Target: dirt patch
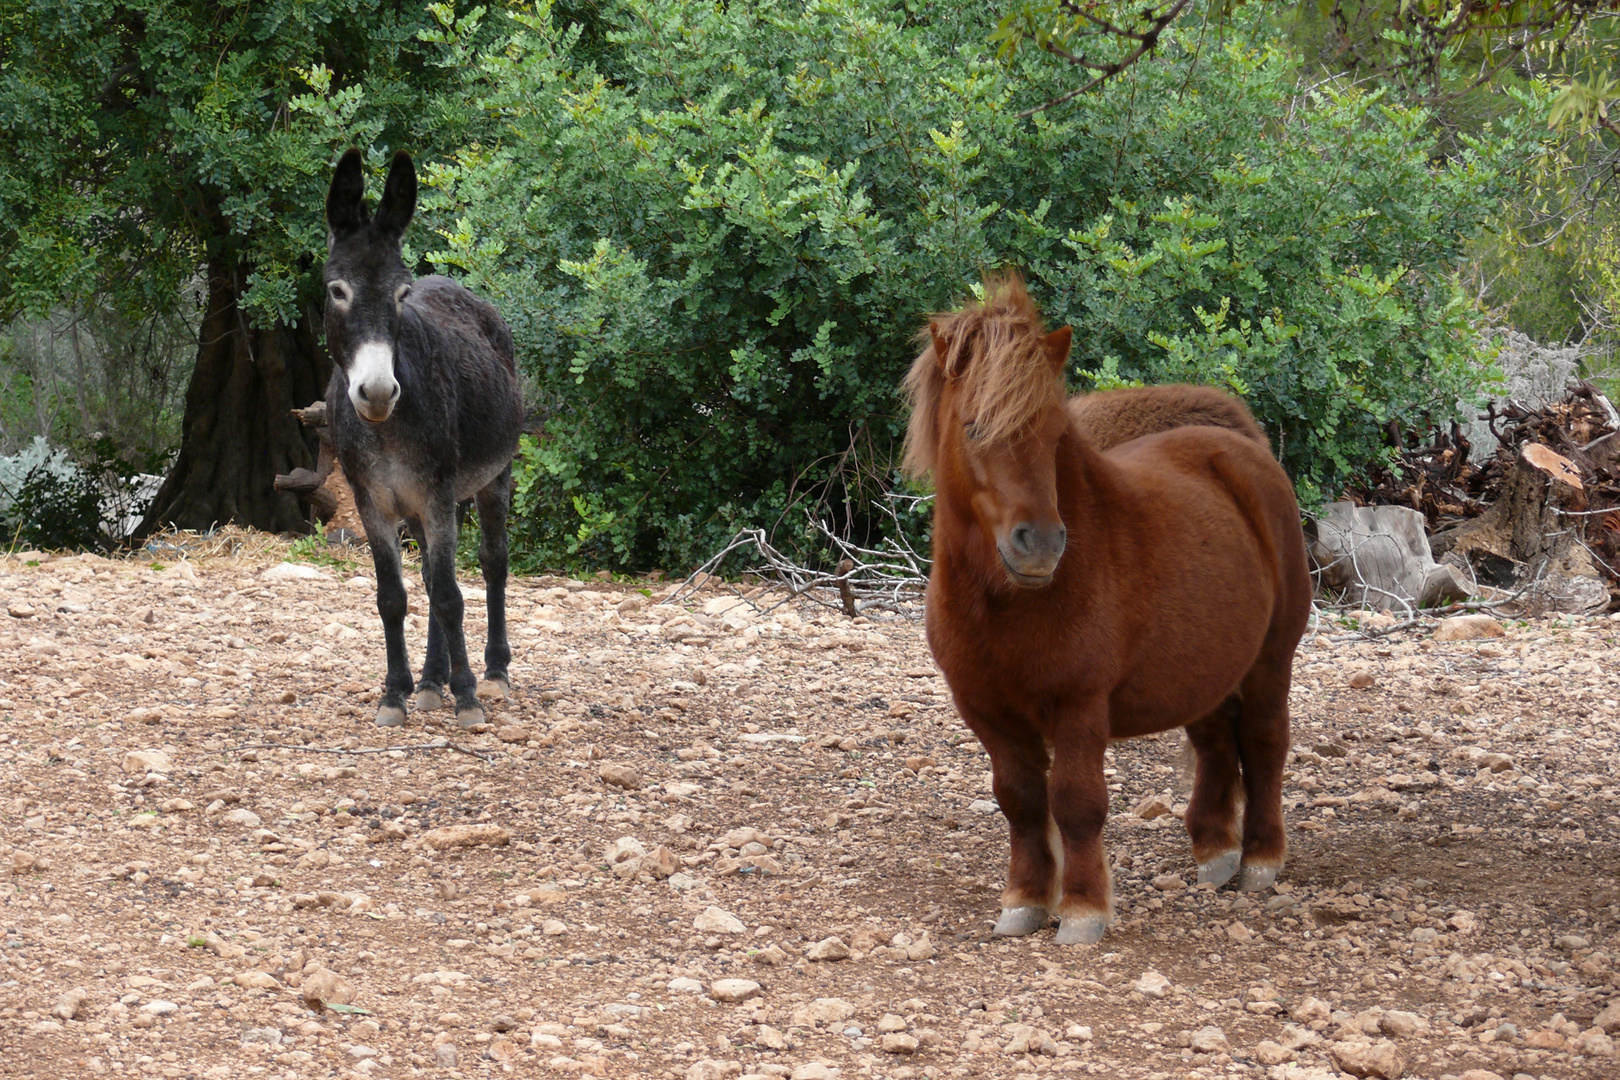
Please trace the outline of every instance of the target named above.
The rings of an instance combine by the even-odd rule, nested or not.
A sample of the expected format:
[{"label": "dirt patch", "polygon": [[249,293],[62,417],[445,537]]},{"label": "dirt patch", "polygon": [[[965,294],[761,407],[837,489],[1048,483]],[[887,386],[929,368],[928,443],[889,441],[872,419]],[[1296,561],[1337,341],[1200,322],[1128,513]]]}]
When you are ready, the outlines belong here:
[{"label": "dirt patch", "polygon": [[[957,719],[917,626],[784,607],[765,617],[709,593],[681,605],[603,584],[528,578],[512,584],[515,700],[492,704],[488,729],[459,733],[448,709],[385,732],[371,723],[384,660],[368,570],[322,566],[320,579],[264,580],[278,550],[244,544],[194,565],[80,558],[0,563],[0,867],[0,1074],[11,1076],[318,1077],[334,1076],[993,1077],[1071,1073],[1142,1079],[1252,1075],[1301,1080],[1372,1067],[1432,1078],[1475,1070],[1558,1078],[1615,1075],[1612,1040],[1593,1025],[1617,990],[1616,629],[1608,619],[1520,624],[1492,642],[1312,642],[1299,657],[1288,797],[1292,853],[1279,890],[1254,896],[1174,887],[1194,874],[1184,830],[1173,812],[1146,820],[1130,812],[1152,794],[1178,807],[1174,736],[1117,744],[1109,760],[1118,920],[1098,948],[1056,948],[1051,930],[1017,941],[989,937],[1007,851],[982,752]],[[420,583],[411,580],[413,656],[419,660],[427,626]],[[469,641],[483,640],[482,603],[469,597]]]}]

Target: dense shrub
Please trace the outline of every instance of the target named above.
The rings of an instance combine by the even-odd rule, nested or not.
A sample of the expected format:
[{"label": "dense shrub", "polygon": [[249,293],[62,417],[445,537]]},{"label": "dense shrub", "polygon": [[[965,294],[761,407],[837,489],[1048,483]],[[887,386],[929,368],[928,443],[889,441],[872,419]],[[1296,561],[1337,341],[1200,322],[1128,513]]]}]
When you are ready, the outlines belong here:
[{"label": "dense shrub", "polygon": [[0,525],[4,530],[4,544],[49,549],[94,547],[99,537],[101,494],[93,477],[75,464],[64,451],[51,449],[42,437],[13,456],[0,458]]},{"label": "dense shrub", "polygon": [[519,545],[531,561],[691,566],[739,524],[775,523],[795,495],[819,484],[859,515],[858,464],[884,474],[902,422],[894,388],[915,350],[911,338],[928,312],[957,303],[987,267],[1022,265],[1052,321],[1074,323],[1076,388],[1123,379],[1221,382],[1246,395],[1309,499],[1333,492],[1362,464],[1380,457],[1385,422],[1447,412],[1478,376],[1469,309],[1448,277],[1501,191],[1501,159],[1516,143],[1502,136],[1441,162],[1424,116],[1360,91],[1298,93],[1293,61],[1262,41],[1205,42],[1195,64],[1173,39],[1126,77],[1059,109],[1020,119],[1020,110],[1063,90],[1051,65],[997,62],[986,39],[994,18],[984,7],[934,5],[917,14],[862,0],[717,5],[668,0],[604,0],[581,27],[541,4],[506,47],[483,56],[471,91],[502,132],[428,172],[427,214],[445,224],[430,258],[496,298],[511,321],[544,418],[544,435],[525,444],[519,472]]}]

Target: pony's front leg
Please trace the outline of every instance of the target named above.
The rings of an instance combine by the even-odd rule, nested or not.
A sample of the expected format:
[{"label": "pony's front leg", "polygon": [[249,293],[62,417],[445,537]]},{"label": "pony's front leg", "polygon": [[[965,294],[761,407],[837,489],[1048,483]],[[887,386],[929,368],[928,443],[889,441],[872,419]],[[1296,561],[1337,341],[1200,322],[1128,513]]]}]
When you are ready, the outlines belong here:
[{"label": "pony's front leg", "polygon": [[455,574],[458,525],[456,505],[451,500],[439,498],[433,500],[423,517],[423,530],[426,543],[423,555],[425,580],[429,594],[430,616],[440,632],[449,660],[449,686],[455,701],[457,721],[464,728],[484,723],[484,713],[476,697],[476,681],[468,662],[463,628],[464,602]]},{"label": "pony's front leg", "polygon": [[1056,944],[1093,944],[1101,939],[1112,913],[1111,879],[1102,843],[1102,834],[1108,810],[1108,794],[1104,772],[1108,725],[1105,705],[1100,700],[1065,718],[1057,730],[1049,782],[1049,799],[1053,818],[1061,840],[1062,862],[1061,894],[1056,911],[1061,919]]},{"label": "pony's front leg", "polygon": [[384,628],[387,669],[382,696],[376,716],[377,726],[401,726],[405,720],[405,706],[414,688],[403,632],[403,624],[408,605],[402,573],[397,524],[378,511],[361,485],[354,487],[356,507],[366,531],[377,580],[377,608]]},{"label": "pony's front leg", "polygon": [[992,759],[992,790],[1010,828],[1010,857],[1007,884],[1001,899],[1002,910],[993,933],[1004,936],[1023,936],[1045,927],[1055,898],[1058,870],[1051,841],[1051,817],[1048,809],[1046,773],[1049,758],[1041,734],[1017,718],[976,716],[958,706],[960,711]]}]

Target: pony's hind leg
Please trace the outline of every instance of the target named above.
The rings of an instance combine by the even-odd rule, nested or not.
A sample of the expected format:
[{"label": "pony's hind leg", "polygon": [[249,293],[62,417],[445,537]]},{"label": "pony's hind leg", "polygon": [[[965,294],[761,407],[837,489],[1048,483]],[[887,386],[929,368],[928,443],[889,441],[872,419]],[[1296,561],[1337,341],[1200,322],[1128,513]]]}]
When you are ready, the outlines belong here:
[{"label": "pony's hind leg", "polygon": [[1291,676],[1291,657],[1278,662],[1261,661],[1246,675],[1242,689],[1242,716],[1235,728],[1235,739],[1242,762],[1242,777],[1245,791],[1240,888],[1245,891],[1259,891],[1274,885],[1286,857],[1286,833],[1281,803],[1285,767],[1290,741],[1290,723],[1287,701]]},{"label": "pony's hind leg", "polygon": [[511,491],[511,469],[510,465],[476,496],[481,536],[478,557],[487,592],[488,634],[485,654],[486,672],[484,678],[502,697],[510,694],[509,668],[511,655],[507,634],[505,596],[508,572],[508,549],[507,516]]},{"label": "pony's hind leg", "polygon": [[[423,712],[433,711],[442,708],[446,702],[447,685],[449,678],[449,661],[443,635],[436,620],[429,618],[426,651],[421,677],[418,683],[415,701],[417,710]],[[415,518],[407,519],[407,529],[422,554],[422,575],[424,587],[431,594],[428,578],[428,562],[425,555],[427,545],[421,521]]]},{"label": "pony's hind leg", "polygon": [[1196,775],[1185,818],[1198,868],[1197,883],[1211,882],[1219,888],[1239,872],[1242,851],[1237,830],[1237,813],[1242,781],[1239,752],[1235,731],[1243,706],[1235,693],[1209,714],[1186,728],[1188,740],[1196,756]]},{"label": "pony's hind leg", "polygon": [[991,757],[993,793],[1009,825],[1010,855],[1008,878],[1001,900],[1001,912],[993,932],[1001,936],[1023,936],[1045,927],[1055,898],[1057,868],[1049,838],[1050,822],[1046,775],[1049,755],[1039,733],[1016,720],[1004,725],[975,715],[958,708]]},{"label": "pony's hind leg", "polygon": [[356,506],[368,538],[377,579],[377,606],[384,630],[387,670],[376,719],[378,726],[401,726],[405,720],[405,706],[414,688],[403,633],[403,623],[407,607],[396,523],[377,511],[363,486],[356,485],[354,491]]},{"label": "pony's hind leg", "polygon": [[1106,720],[1094,725],[1083,712],[1059,733],[1049,780],[1049,801],[1062,848],[1061,897],[1057,912],[1061,918],[1056,944],[1093,944],[1100,940],[1112,915],[1111,879],[1101,839],[1108,808],[1108,794],[1103,770],[1107,739],[1097,732],[1106,730]]}]

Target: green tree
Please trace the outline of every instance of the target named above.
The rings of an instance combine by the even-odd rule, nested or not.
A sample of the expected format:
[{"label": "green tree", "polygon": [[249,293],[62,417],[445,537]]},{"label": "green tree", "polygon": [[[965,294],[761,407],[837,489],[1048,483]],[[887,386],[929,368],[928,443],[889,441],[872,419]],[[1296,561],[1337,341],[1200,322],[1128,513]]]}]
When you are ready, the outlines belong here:
[{"label": "green tree", "polygon": [[954,305],[988,267],[1022,265],[1051,320],[1076,325],[1075,386],[1121,378],[1221,381],[1247,394],[1309,496],[1334,492],[1359,467],[1384,455],[1384,424],[1447,411],[1479,374],[1467,307],[1450,277],[1504,188],[1503,161],[1523,145],[1523,131],[1465,144],[1449,160],[1438,155],[1428,115],[1362,90],[1299,92],[1296,61],[1244,12],[1246,31],[1212,44],[1172,27],[1149,57],[1060,109],[1035,108],[1059,95],[1069,71],[1030,53],[997,60],[985,9],[932,7],[921,15],[859,0],[719,6],[668,0],[620,0],[597,7],[591,40],[543,4],[509,43],[484,55],[471,90],[499,125],[426,179],[440,217],[457,221],[430,256],[498,300],[512,319],[520,354],[539,384],[546,436],[526,447],[520,482],[531,559],[692,566],[737,526],[775,523],[805,485],[827,485],[833,518],[864,509],[855,460],[884,480],[900,422],[894,388],[916,349],[911,337],[930,311]]},{"label": "green tree", "polygon": [[309,271],[323,254],[322,198],[332,160],[351,142],[372,148],[375,161],[393,147],[433,150],[461,136],[465,114],[433,92],[445,68],[462,62],[479,29],[480,8],[457,18],[448,5],[401,5],[372,0],[9,0],[0,11],[0,255],[0,323],[112,295],[120,307],[172,308],[181,302],[183,284],[201,273],[207,286],[177,460],[149,514],[147,526],[167,521],[194,529],[229,520],[275,530],[304,528],[295,500],[272,489],[273,474],[310,463],[311,449],[288,410],[323,395],[330,367],[318,340],[318,294]]}]

